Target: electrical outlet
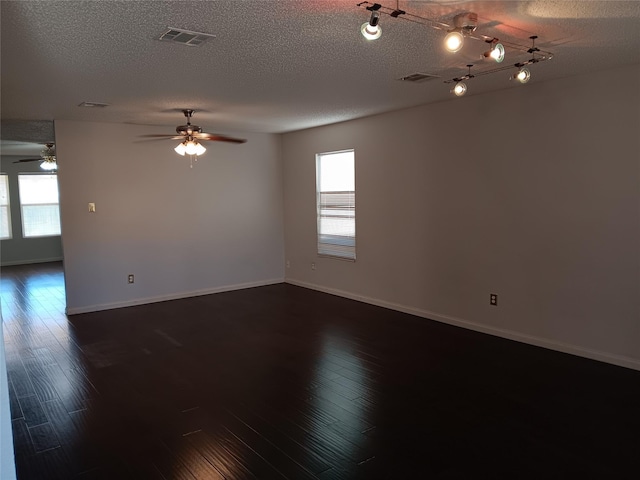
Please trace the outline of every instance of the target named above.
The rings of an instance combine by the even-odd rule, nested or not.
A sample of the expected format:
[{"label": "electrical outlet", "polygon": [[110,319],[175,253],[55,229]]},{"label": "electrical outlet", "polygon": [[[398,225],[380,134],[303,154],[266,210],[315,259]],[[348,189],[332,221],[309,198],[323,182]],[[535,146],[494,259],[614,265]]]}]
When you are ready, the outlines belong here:
[{"label": "electrical outlet", "polygon": [[134,282],[134,276],[133,274],[129,274],[128,277],[128,282],[129,284],[133,284]]},{"label": "electrical outlet", "polygon": [[498,298],[497,294],[490,294],[490,305],[495,306],[497,306]]},{"label": "electrical outlet", "polygon": [[316,266],[315,262],[312,262],[311,264],[311,268],[312,270],[316,270]]}]

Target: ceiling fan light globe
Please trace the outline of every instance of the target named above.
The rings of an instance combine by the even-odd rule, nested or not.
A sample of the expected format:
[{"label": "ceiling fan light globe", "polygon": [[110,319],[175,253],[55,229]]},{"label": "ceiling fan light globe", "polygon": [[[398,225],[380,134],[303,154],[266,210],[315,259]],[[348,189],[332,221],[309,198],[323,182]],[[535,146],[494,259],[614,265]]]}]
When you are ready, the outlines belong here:
[{"label": "ceiling fan light globe", "polygon": [[185,153],[188,155],[198,155],[198,142],[194,141],[195,140],[191,140],[186,143],[185,148]]},{"label": "ceiling fan light globe", "polygon": [[44,170],[50,171],[55,170],[57,169],[57,165],[56,162],[50,161],[44,161],[40,164],[40,168]]},{"label": "ceiling fan light globe", "polygon": [[460,32],[456,31],[450,31],[445,37],[445,48],[450,52],[454,53],[458,51],[462,48],[464,41],[464,37]]},{"label": "ceiling fan light globe", "polygon": [[175,152],[182,156],[184,156],[186,152],[186,148],[184,142],[175,147]]},{"label": "ceiling fan light globe", "polygon": [[198,143],[196,145],[196,151],[195,155],[199,156],[205,153],[206,151],[206,149],[202,144]]}]

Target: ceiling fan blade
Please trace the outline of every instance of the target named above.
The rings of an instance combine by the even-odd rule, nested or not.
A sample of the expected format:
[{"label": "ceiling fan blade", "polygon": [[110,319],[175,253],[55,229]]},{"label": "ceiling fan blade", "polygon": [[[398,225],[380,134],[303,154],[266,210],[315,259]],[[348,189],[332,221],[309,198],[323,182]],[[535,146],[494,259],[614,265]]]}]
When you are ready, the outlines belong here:
[{"label": "ceiling fan blade", "polygon": [[44,159],[42,158],[33,158],[31,159],[23,159],[12,162],[15,163],[30,162],[39,161],[44,161]]},{"label": "ceiling fan blade", "polygon": [[200,140],[217,141],[221,141],[235,143],[244,143],[248,140],[244,139],[240,139],[218,134],[202,133],[198,133],[193,136]]},{"label": "ceiling fan blade", "polygon": [[181,139],[184,137],[182,136],[177,136],[174,134],[148,134],[146,135],[139,135],[139,137],[152,138],[157,138],[176,139]]}]

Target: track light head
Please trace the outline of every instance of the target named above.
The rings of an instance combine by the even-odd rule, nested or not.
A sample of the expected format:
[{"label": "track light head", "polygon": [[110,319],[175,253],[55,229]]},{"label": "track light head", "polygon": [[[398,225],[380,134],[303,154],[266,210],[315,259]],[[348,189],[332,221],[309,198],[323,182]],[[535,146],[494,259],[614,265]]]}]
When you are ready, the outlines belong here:
[{"label": "track light head", "polygon": [[445,36],[445,48],[451,52],[457,52],[462,48],[464,41],[464,34],[468,35],[472,33],[476,30],[478,17],[476,13],[471,12],[467,12],[456,15],[453,20],[454,28]]},{"label": "track light head", "polygon": [[377,10],[371,11],[371,16],[369,22],[364,23],[361,27],[361,32],[364,37],[368,40],[374,40],[380,38],[382,31],[379,25],[379,20],[380,14]]},{"label": "track light head", "polygon": [[451,30],[445,37],[444,44],[445,42],[445,48],[450,52],[454,53],[458,51],[462,48],[464,41],[464,36],[460,31],[456,30]]},{"label": "track light head", "polygon": [[497,63],[501,63],[505,57],[505,49],[502,44],[497,42],[497,40],[493,40],[491,43],[491,49],[483,53],[484,58],[490,58],[494,59]]},{"label": "track light head", "polygon": [[452,91],[450,92],[459,97],[464,95],[467,91],[467,87],[465,83],[459,80],[451,90]]},{"label": "track light head", "polygon": [[528,82],[530,79],[531,75],[530,71],[526,68],[521,68],[519,71],[512,75],[511,79],[516,80],[523,84]]}]

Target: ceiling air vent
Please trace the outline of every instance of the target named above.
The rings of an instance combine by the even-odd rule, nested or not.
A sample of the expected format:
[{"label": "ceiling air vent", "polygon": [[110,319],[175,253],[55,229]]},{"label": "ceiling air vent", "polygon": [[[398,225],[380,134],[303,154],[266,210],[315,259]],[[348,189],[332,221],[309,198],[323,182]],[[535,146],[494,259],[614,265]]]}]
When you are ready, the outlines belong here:
[{"label": "ceiling air vent", "polygon": [[417,83],[422,83],[434,79],[439,78],[439,76],[430,74],[418,73],[413,73],[415,74],[408,75],[400,78],[399,80],[408,82]]},{"label": "ceiling air vent", "polygon": [[199,46],[211,38],[215,38],[215,35],[204,33],[168,27],[168,30],[159,37],[159,40],[191,46]]},{"label": "ceiling air vent", "polygon": [[110,105],[106,103],[84,101],[77,105],[80,107],[93,108],[102,108],[107,107]]}]

